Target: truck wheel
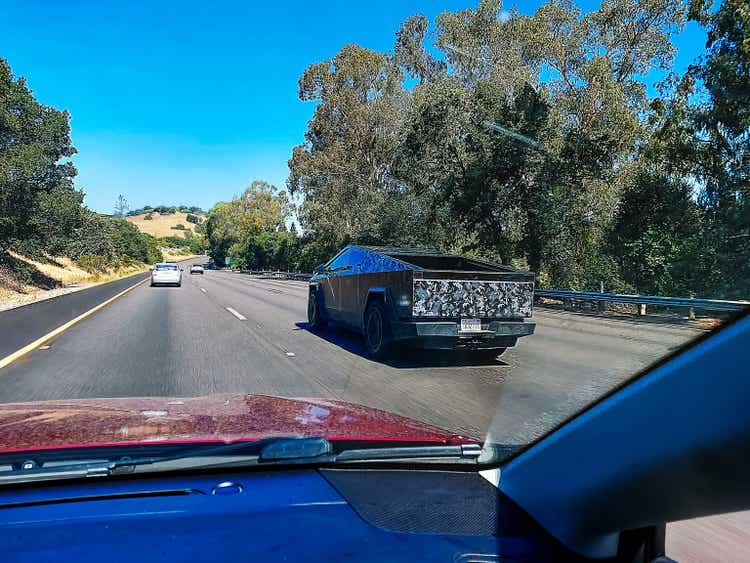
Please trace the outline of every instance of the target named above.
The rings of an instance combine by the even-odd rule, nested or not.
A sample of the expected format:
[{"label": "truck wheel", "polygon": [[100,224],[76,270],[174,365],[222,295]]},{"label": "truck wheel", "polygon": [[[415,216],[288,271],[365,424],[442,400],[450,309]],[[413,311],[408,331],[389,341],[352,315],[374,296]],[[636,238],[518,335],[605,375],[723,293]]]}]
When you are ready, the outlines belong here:
[{"label": "truck wheel", "polygon": [[314,292],[310,292],[308,298],[308,308],[307,312],[308,316],[308,324],[311,329],[324,329],[327,323],[323,317],[320,305],[317,296]]},{"label": "truck wheel", "polygon": [[492,363],[500,356],[506,351],[506,348],[497,348],[495,349],[485,349],[475,350],[470,352],[470,356],[471,360],[477,363]]},{"label": "truck wheel", "polygon": [[364,338],[367,353],[369,357],[378,360],[383,359],[388,357],[392,351],[393,341],[389,323],[385,313],[384,306],[380,303],[374,300],[368,307],[365,314]]}]

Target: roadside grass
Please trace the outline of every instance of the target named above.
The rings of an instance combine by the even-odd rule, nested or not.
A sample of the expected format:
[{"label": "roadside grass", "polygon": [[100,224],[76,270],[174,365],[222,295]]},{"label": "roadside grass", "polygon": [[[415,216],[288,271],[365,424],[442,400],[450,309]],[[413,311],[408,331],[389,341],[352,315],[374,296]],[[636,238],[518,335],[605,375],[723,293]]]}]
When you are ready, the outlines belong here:
[{"label": "roadside grass", "polygon": [[[179,212],[172,214],[160,214],[156,212],[151,212],[152,219],[148,220],[144,219],[147,214],[129,216],[125,218],[132,223],[142,232],[149,234],[158,238],[172,236],[178,236],[189,231],[195,234],[195,224],[191,223],[187,221],[187,213]],[[174,229],[178,224],[183,224],[184,230]]]},{"label": "roadside grass", "polygon": [[134,263],[100,271],[86,271],[68,257],[51,257],[41,260],[34,260],[11,251],[0,252],[0,310],[39,301],[81,288],[122,278],[130,275],[148,270],[149,264]]}]

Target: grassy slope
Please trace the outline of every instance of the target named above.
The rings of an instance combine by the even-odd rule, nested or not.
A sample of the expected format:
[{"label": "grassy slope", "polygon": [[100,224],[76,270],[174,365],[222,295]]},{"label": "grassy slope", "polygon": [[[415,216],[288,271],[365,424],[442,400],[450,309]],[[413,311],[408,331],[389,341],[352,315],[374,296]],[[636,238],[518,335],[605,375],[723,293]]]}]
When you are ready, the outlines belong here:
[{"label": "grassy slope", "polygon": [[177,212],[173,214],[167,214],[161,215],[157,213],[152,213],[152,220],[144,220],[145,214],[126,217],[126,219],[135,225],[140,231],[157,237],[176,236],[182,236],[182,231],[171,228],[180,223],[184,225],[186,230],[190,230],[191,232],[195,232],[195,225],[186,220],[187,213]]},{"label": "grassy slope", "polygon": [[141,264],[109,270],[105,272],[89,273],[79,267],[67,257],[51,257],[44,261],[36,261],[12,252],[2,256],[0,263],[0,310],[13,306],[28,303],[70,291],[69,287],[74,285],[82,287],[121,278],[147,269],[146,265]]},{"label": "grassy slope", "polygon": [[[50,257],[44,261],[35,261],[12,252],[0,257],[0,310],[16,305],[32,302],[64,292],[71,285],[87,286],[91,284],[114,280],[147,269],[147,265],[136,265],[93,274],[88,273],[66,257]],[[178,213],[161,215],[154,213],[151,221],[144,220],[145,214],[127,217],[140,231],[159,237],[172,236],[183,236],[184,231],[170,228],[181,222],[187,230],[194,232],[195,225],[186,221],[187,213]],[[164,259],[171,261],[181,260],[191,256],[190,251],[184,248],[162,248]]]}]

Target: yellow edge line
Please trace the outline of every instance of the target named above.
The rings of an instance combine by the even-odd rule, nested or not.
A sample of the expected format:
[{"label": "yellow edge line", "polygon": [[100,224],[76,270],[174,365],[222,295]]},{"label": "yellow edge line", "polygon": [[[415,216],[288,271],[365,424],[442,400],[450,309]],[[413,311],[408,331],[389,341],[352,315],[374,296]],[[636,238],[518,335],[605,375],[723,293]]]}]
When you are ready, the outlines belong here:
[{"label": "yellow edge line", "polygon": [[60,334],[69,328],[93,314],[127,293],[150,279],[150,275],[142,280],[129,287],[98,305],[67,322],[29,344],[0,360],[0,370],[25,355],[37,348],[49,340]]}]

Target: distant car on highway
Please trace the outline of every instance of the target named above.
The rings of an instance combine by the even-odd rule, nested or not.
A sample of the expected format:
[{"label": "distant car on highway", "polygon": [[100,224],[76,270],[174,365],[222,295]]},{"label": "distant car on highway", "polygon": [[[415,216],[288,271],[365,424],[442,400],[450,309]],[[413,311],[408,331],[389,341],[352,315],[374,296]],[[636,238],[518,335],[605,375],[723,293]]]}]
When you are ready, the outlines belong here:
[{"label": "distant car on highway", "polygon": [[193,264],[190,268],[190,274],[204,274],[204,268],[202,265],[198,264]]},{"label": "distant car on highway", "polygon": [[162,285],[174,285],[181,286],[182,272],[182,268],[174,263],[156,263],[151,271],[151,286]]},{"label": "distant car on highway", "polygon": [[328,262],[317,267],[310,281],[308,304],[308,318],[311,328],[320,327],[331,321],[342,324],[363,334],[368,355],[377,359],[387,356],[396,342],[408,342],[423,348],[467,350],[481,359],[493,359],[515,344],[518,338],[534,333],[535,324],[524,321],[532,315],[534,275],[529,272],[446,253],[414,249],[348,245]]}]

